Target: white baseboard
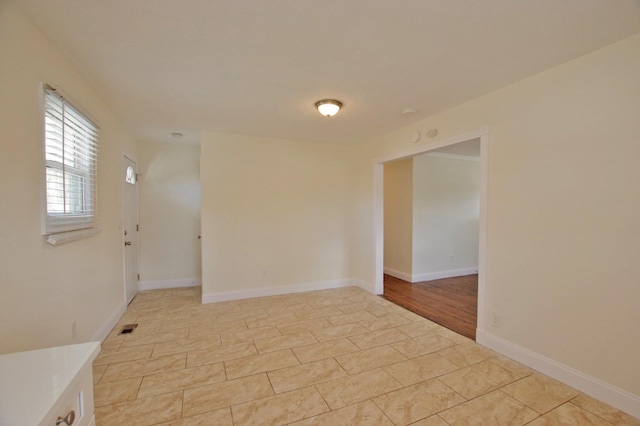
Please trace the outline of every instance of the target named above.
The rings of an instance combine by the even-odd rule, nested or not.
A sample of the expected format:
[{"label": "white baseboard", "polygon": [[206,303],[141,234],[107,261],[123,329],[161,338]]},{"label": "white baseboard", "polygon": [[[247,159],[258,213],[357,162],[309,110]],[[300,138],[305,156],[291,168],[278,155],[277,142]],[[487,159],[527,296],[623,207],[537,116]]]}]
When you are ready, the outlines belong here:
[{"label": "white baseboard", "polygon": [[165,280],[145,281],[138,281],[138,287],[139,291],[153,290],[162,289],[177,288],[188,287],[201,286],[202,282],[201,278],[186,278],[184,279]]},{"label": "white baseboard", "polygon": [[508,341],[478,329],[476,331],[478,343],[551,377],[635,417],[640,419],[640,396],[631,393],[611,385],[551,359]]},{"label": "white baseboard", "polygon": [[478,267],[463,268],[452,270],[440,271],[418,274],[413,275],[409,273],[386,267],[384,267],[384,273],[386,274],[405,281],[413,283],[455,277],[469,275],[478,273]]},{"label": "white baseboard", "polygon": [[125,312],[127,307],[125,303],[121,303],[118,307],[110,316],[100,329],[93,335],[91,341],[98,341],[103,342],[110,333],[119,320]]},{"label": "white baseboard", "polygon": [[392,268],[384,267],[383,271],[385,275],[386,274],[389,275],[407,282],[412,282],[412,275],[409,273],[404,272],[393,269]]},{"label": "white baseboard", "polygon": [[364,280],[357,278],[353,278],[349,280],[351,285],[356,286],[370,293],[375,294],[375,286]]},{"label": "white baseboard", "polygon": [[441,271],[418,274],[412,275],[410,282],[414,283],[417,282],[428,281],[440,279],[456,277],[474,274],[478,274],[478,267],[472,267],[470,268],[463,268],[452,270]]},{"label": "white baseboard", "polygon": [[234,291],[202,294],[202,304],[261,297],[295,293],[322,290],[345,287],[351,286],[355,284],[349,279],[340,279],[338,280],[333,280],[299,284],[295,285],[260,288]]}]

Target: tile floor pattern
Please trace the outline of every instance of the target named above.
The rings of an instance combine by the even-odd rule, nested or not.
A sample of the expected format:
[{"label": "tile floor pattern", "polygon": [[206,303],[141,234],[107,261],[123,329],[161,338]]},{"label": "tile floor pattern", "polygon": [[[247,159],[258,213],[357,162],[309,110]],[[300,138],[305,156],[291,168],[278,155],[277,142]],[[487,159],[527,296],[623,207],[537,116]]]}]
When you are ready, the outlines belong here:
[{"label": "tile floor pattern", "polygon": [[[140,292],[104,343],[94,365],[96,425],[217,425],[405,425],[428,426],[451,425],[640,425],[639,421],[554,380],[529,369],[417,315],[355,287],[202,305],[199,287]],[[117,335],[121,327],[129,323],[139,323],[133,335]]]}]

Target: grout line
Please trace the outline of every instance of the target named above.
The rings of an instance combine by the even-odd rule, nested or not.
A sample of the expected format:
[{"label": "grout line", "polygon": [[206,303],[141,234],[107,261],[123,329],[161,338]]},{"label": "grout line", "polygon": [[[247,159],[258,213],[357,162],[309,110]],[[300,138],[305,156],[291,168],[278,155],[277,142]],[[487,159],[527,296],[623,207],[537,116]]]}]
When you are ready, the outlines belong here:
[{"label": "grout line", "polygon": [[181,404],[180,413],[180,417],[178,418],[182,419],[184,414],[184,390],[182,390]]},{"label": "grout line", "polygon": [[[520,373],[517,373],[508,368],[497,365],[514,375],[519,377],[514,380],[499,387],[491,389],[473,398],[467,399],[445,383],[439,379],[446,375],[469,368],[483,362],[492,362],[500,359],[497,355],[477,361],[465,366],[460,366],[442,355],[441,352],[454,348],[464,349],[463,346],[477,343],[471,340],[463,343],[456,343],[457,340],[455,335],[447,335],[451,332],[440,327],[432,329],[428,332],[419,336],[413,337],[398,329],[399,327],[422,321],[423,317],[416,315],[416,318],[408,318],[398,313],[391,312],[386,315],[378,316],[368,311],[367,309],[373,310],[378,308],[372,306],[368,306],[370,303],[369,299],[371,295],[360,297],[358,296],[365,293],[358,292],[358,295],[349,292],[348,303],[336,303],[336,299],[332,296],[331,290],[315,292],[316,299],[310,296],[296,297],[298,295],[282,296],[270,298],[274,306],[281,305],[284,310],[286,307],[295,306],[306,305],[308,310],[313,311],[328,310],[325,312],[331,312],[331,307],[342,313],[335,312],[331,315],[298,319],[298,322],[305,322],[311,323],[324,321],[330,325],[326,328],[332,328],[351,325],[357,325],[365,328],[365,332],[346,336],[340,336],[332,338],[328,340],[319,341],[315,332],[321,329],[300,330],[294,334],[306,333],[310,334],[316,342],[302,345],[285,348],[275,351],[260,353],[256,345],[256,340],[263,340],[273,338],[281,338],[291,335],[282,333],[281,326],[287,326],[287,324],[282,325],[272,324],[270,328],[275,328],[278,332],[280,336],[271,336],[260,339],[254,338],[245,342],[240,342],[236,344],[243,344],[250,343],[256,353],[250,356],[259,356],[274,353],[288,351],[292,353],[296,361],[298,366],[309,364],[301,361],[294,349],[303,348],[308,346],[325,344],[343,339],[348,342],[356,348],[356,352],[349,352],[353,355],[384,346],[389,346],[395,349],[392,345],[395,343],[404,342],[408,340],[414,340],[429,335],[435,335],[449,342],[451,346],[434,351],[407,358],[406,360],[384,365],[376,368],[386,372],[402,387],[393,391],[387,392],[349,405],[344,402],[344,407],[340,407],[335,410],[331,408],[326,399],[319,391],[318,385],[326,382],[317,383],[312,385],[316,391],[330,410],[328,413],[357,404],[367,401],[372,401],[388,420],[389,418],[386,413],[373,401],[374,398],[414,386],[432,380],[436,380],[457,395],[461,397],[464,401],[454,406],[457,406],[475,400],[496,391],[500,392],[507,397],[532,410],[540,417],[562,406],[570,403],[580,409],[606,421],[607,420],[585,408],[584,408],[572,402],[582,394],[580,394],[569,399],[554,407],[545,413],[541,414],[521,401],[503,391],[504,387],[525,379],[535,373],[535,371],[529,370],[528,374],[520,377]],[[133,304],[128,307],[123,316],[129,318],[134,316],[139,319],[141,313],[136,310],[142,310],[146,309],[151,312],[161,307],[161,311],[170,310],[170,317],[180,318],[175,321],[182,321],[189,322],[190,325],[176,329],[161,331],[162,326],[167,323],[166,317],[152,314],[142,314],[144,324],[160,321],[160,326],[158,330],[149,334],[156,334],[160,335],[173,332],[176,330],[187,329],[186,339],[197,338],[192,333],[192,328],[201,325],[214,327],[219,324],[217,320],[226,313],[234,313],[232,315],[243,316],[245,311],[247,315],[239,320],[244,326],[244,330],[253,330],[248,327],[248,318],[255,318],[255,310],[265,311],[266,317],[259,318],[266,320],[279,315],[279,310],[272,313],[267,312],[270,308],[265,299],[265,303],[252,303],[231,301],[223,305],[218,305],[215,311],[202,309],[201,305],[193,306],[201,300],[194,296],[193,300],[184,301],[180,291],[173,291],[175,292],[165,294],[161,297],[141,299],[137,297]],[[435,376],[407,386],[405,386],[389,373],[386,368],[392,365],[413,360],[419,357],[433,354],[451,362],[456,368],[455,370]],[[181,371],[201,367],[212,364],[221,364],[224,380],[209,385],[224,383],[230,381],[227,372],[227,362],[239,359],[245,358],[245,356],[211,363],[206,363],[188,368],[190,351],[179,352],[166,354],[160,356],[175,356],[179,354],[184,353],[182,368],[171,370],[156,372],[140,376],[140,380],[136,394],[136,400],[143,399],[139,397],[145,377],[149,377],[170,372]],[[376,344],[372,347],[360,348],[353,340],[357,340],[357,336],[370,335],[373,333],[383,332],[387,330],[393,330],[400,331],[407,338],[400,341],[381,344]],[[181,339],[173,339],[165,342],[157,342],[151,343],[152,349],[148,357],[100,365],[99,367],[105,366],[104,370],[101,375],[96,384],[102,384],[102,380],[105,376],[106,372],[114,365],[138,361],[145,361],[159,358],[156,354],[160,344],[172,345]],[[361,323],[370,321],[382,323],[389,315],[398,315],[408,320],[408,324],[402,324],[390,326],[386,326],[379,330],[370,330]],[[344,315],[352,315],[356,318],[365,313],[374,316],[375,320],[362,320],[345,324],[334,325],[331,321],[332,317],[348,318]],[[269,373],[296,366],[287,366],[239,377],[231,380],[237,380],[261,374],[265,374],[270,385],[273,395],[271,396],[282,395],[276,392],[270,377]],[[134,349],[145,344],[121,347],[129,340],[131,336],[127,336],[119,342],[110,335],[104,340],[109,342],[112,340],[118,343],[113,343],[114,352],[130,349]],[[349,374],[340,363],[335,359],[340,355],[336,355],[314,360],[309,363],[332,359],[346,375],[345,377],[349,377],[369,371],[373,371],[375,369],[367,369],[359,373]],[[344,312],[341,307],[348,309],[349,304],[362,304],[369,307],[355,312]],[[203,340],[214,339],[217,335],[218,343],[218,347],[230,346],[222,344],[222,338],[221,334],[200,336]],[[182,393],[180,419],[184,414],[184,400],[185,388],[181,390]],[[232,405],[226,407],[229,411],[231,418],[234,423]],[[383,304],[376,304],[383,308],[388,307],[391,303],[383,299],[389,305]],[[233,330],[225,332],[230,336],[239,331]],[[444,422],[444,419],[437,415],[446,409],[433,414]],[[302,311],[287,311],[297,317],[296,312]],[[157,395],[151,395],[143,398],[149,398],[165,394],[159,394]],[[136,376],[124,378],[120,380],[126,380],[134,378]],[[343,302],[348,299],[341,295]],[[407,312],[411,312],[403,308],[397,308]],[[394,322],[390,317],[385,320]],[[202,385],[195,388],[210,386],[208,385]],[[336,292],[332,294],[345,294]],[[166,393],[171,393],[176,391],[170,391]],[[379,309],[377,312],[382,313]],[[254,313],[252,317],[252,309]],[[310,315],[314,315],[312,311]]]}]

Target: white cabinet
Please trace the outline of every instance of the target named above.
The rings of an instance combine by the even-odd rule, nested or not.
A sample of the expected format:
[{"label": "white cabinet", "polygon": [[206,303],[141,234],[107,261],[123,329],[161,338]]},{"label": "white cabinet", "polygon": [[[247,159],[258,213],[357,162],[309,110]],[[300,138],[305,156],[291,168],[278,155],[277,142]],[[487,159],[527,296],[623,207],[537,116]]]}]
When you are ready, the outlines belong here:
[{"label": "white cabinet", "polygon": [[[93,390],[92,363],[100,351],[100,342],[86,343],[17,353],[0,355],[0,426],[55,426],[59,418],[66,418],[70,422],[73,416],[73,426],[95,425]],[[63,420],[59,425],[67,425]]]}]

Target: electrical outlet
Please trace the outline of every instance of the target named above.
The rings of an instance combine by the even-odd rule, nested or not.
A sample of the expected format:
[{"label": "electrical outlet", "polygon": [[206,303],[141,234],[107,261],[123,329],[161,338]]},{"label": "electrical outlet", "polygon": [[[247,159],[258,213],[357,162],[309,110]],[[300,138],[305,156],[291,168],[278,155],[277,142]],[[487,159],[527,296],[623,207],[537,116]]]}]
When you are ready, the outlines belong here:
[{"label": "electrical outlet", "polygon": [[71,325],[71,330],[72,338],[75,339],[77,335],[77,328],[76,321],[73,321]]},{"label": "electrical outlet", "polygon": [[492,320],[492,325],[497,328],[500,328],[501,324],[501,316],[496,314],[494,314]]}]

